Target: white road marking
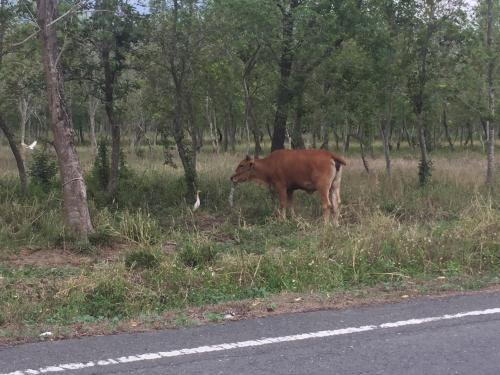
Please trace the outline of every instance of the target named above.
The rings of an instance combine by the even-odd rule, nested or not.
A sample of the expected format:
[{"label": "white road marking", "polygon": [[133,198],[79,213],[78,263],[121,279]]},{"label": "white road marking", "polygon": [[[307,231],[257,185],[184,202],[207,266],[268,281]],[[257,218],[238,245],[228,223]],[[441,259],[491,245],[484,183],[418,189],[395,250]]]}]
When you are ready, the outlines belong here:
[{"label": "white road marking", "polygon": [[439,316],[385,323],[377,325],[371,325],[313,332],[279,337],[270,337],[254,340],[203,346],[176,350],[166,352],[148,353],[139,354],[121,357],[114,359],[105,359],[94,361],[54,365],[43,368],[20,370],[0,375],[33,375],[57,372],[63,372],[67,370],[79,370],[85,368],[142,361],[148,361],[163,358],[205,353],[209,352],[230,350],[239,348],[254,347],[284,342],[289,342],[342,335],[361,332],[371,331],[381,329],[423,324],[438,321],[464,318],[465,317],[498,314],[500,313],[500,308],[492,308],[490,309],[465,312],[449,315],[448,314]]}]

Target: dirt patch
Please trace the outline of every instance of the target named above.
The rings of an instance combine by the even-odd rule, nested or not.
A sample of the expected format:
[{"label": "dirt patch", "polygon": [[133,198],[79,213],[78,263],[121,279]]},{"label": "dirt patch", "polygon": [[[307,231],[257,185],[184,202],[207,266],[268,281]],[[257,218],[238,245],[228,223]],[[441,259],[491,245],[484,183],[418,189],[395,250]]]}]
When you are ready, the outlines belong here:
[{"label": "dirt patch", "polygon": [[90,253],[80,253],[73,250],[62,248],[36,249],[22,248],[1,262],[15,268],[20,268],[28,266],[39,267],[80,266],[105,261],[114,261],[118,259],[120,255],[128,249],[129,245],[124,243],[115,243],[110,246],[103,246]]}]

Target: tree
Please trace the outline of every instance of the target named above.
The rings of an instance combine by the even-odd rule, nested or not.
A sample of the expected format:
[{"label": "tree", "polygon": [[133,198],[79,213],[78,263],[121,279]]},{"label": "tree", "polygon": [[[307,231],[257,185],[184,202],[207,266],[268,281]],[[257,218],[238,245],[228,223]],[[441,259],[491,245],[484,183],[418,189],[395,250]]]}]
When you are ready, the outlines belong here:
[{"label": "tree", "polygon": [[[87,61],[94,70],[91,75],[98,83],[97,87],[100,92],[111,131],[112,144],[110,177],[109,181],[108,192],[114,198],[118,187],[120,160],[120,149],[121,135],[120,124],[122,120],[120,116],[121,112],[117,104],[118,100],[126,96],[130,86],[128,81],[122,82],[121,77],[128,67],[127,59],[140,37],[141,28],[139,24],[140,16],[126,0],[96,0],[93,14],[85,24],[84,37],[92,45],[96,56]],[[98,60],[97,65],[93,65],[97,62],[91,60]]]},{"label": "tree", "polygon": [[166,142],[169,136],[173,137],[183,167],[186,186],[186,198],[189,203],[194,202],[197,188],[196,154],[199,140],[197,122],[197,107],[202,112],[206,104],[196,94],[199,87],[196,81],[203,79],[199,75],[201,71],[199,63],[206,37],[203,27],[203,18],[200,14],[198,0],[173,0],[171,7],[165,2],[161,2],[155,7],[151,38],[155,43],[153,57],[159,69],[154,71],[159,75],[152,77],[154,86],[158,92],[163,94],[158,103],[161,115],[165,123],[162,130],[164,142]]},{"label": "tree", "polygon": [[283,1],[278,1],[277,4],[281,12],[281,23],[282,27],[281,46],[281,55],[279,61],[279,66],[280,78],[277,90],[276,99],[276,111],[275,115],[271,151],[284,148],[284,144],[286,133],[286,126],[288,114],[288,108],[293,97],[293,94],[290,87],[290,79],[295,52],[294,39],[294,13],[301,4],[302,0],[285,0]]},{"label": "tree", "polygon": [[486,76],[486,80],[488,95],[488,104],[487,133],[488,140],[487,153],[487,167],[486,182],[488,185],[492,185],[494,180],[494,164],[495,128],[495,104],[494,81],[494,77],[495,57],[493,47],[493,16],[494,12],[493,5],[493,0],[487,0],[487,21],[486,44],[487,61]]},{"label": "tree", "polygon": [[58,159],[63,191],[64,214],[66,223],[74,234],[86,240],[93,229],[87,204],[86,187],[80,162],[74,144],[72,136],[72,123],[65,100],[64,89],[64,82],[60,64],[60,58],[61,51],[59,47],[56,32],[56,27],[58,16],[58,0],[37,0],[37,19],[40,30],[39,35],[42,46],[44,68],[47,84],[47,92],[52,129],[54,137],[54,145]]},{"label": "tree", "polygon": [[[7,124],[4,118],[2,109],[0,107],[0,127],[7,139],[17,165],[20,182],[21,190],[24,195],[27,191],[27,177],[24,162],[13,132]],[[2,73],[4,50],[4,43],[5,33],[11,18],[13,17],[13,8],[9,6],[7,0],[0,0],[0,73]]]},{"label": "tree", "polygon": [[427,184],[431,175],[432,162],[429,155],[429,129],[424,118],[430,107],[430,97],[432,92],[429,83],[436,80],[439,69],[435,69],[439,63],[439,50],[449,37],[444,31],[449,24],[459,23],[463,14],[460,2],[436,0],[415,1],[414,15],[410,30],[409,51],[407,58],[415,62],[413,69],[410,74],[408,88],[414,111],[420,151],[419,173],[419,181],[422,186]]}]

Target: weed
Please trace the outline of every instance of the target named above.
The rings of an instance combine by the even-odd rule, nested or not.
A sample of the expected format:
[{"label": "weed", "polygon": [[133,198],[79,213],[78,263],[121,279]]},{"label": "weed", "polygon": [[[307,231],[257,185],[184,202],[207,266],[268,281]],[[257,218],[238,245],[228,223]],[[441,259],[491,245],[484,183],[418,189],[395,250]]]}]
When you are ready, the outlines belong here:
[{"label": "weed", "polygon": [[123,238],[129,241],[141,244],[151,245],[158,242],[161,231],[155,219],[148,213],[143,213],[141,209],[136,212],[131,212],[127,210],[119,214],[119,232]]},{"label": "weed", "polygon": [[124,262],[126,267],[130,269],[152,269],[158,267],[160,263],[159,255],[152,252],[152,251],[144,249],[140,249],[138,250],[132,251],[126,254]]},{"label": "weed", "polygon": [[213,263],[216,256],[216,252],[212,243],[207,239],[203,237],[198,236],[191,239],[188,239],[179,253],[178,256],[182,264],[188,267],[200,267],[207,266]]},{"label": "weed", "polygon": [[29,173],[31,178],[31,182],[36,185],[40,187],[45,191],[49,191],[53,186],[53,181],[57,173],[57,165],[55,161],[55,156],[45,150],[41,151],[35,151],[33,154],[33,158],[31,163],[29,167]]},{"label": "weed", "polygon": [[204,318],[211,322],[219,323],[223,321],[224,319],[224,315],[220,313],[212,312],[208,312],[204,314]]},{"label": "weed", "polygon": [[82,312],[90,316],[97,318],[103,317],[108,318],[119,317],[123,317],[127,315],[127,308],[126,301],[127,287],[125,282],[123,279],[117,278],[118,279],[103,280],[85,294],[84,301],[82,305]]}]

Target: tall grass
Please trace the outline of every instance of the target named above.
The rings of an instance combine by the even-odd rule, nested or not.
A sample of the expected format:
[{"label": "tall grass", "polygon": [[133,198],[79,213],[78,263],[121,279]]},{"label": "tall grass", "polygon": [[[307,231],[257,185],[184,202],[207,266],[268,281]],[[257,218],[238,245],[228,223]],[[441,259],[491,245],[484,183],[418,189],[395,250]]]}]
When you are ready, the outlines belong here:
[{"label": "tall grass", "polygon": [[[418,187],[417,162],[403,158],[395,160],[392,179],[385,176],[382,160],[372,161],[373,175],[366,175],[359,160],[350,160],[343,177],[341,226],[337,228],[321,225],[321,210],[317,196],[298,192],[296,200],[297,217],[282,221],[275,216],[276,200],[266,189],[249,184],[237,187],[233,207],[228,206],[229,178],[239,156],[202,154],[199,159],[201,208],[195,212],[182,200],[183,180],[180,171],[161,165],[159,158],[150,170],[142,158],[129,161],[130,172],[122,180],[117,201],[109,202],[99,199],[99,192],[90,183],[89,194],[92,215],[97,234],[93,240],[98,252],[102,246],[114,246],[118,241],[126,251],[112,260],[105,260],[76,267],[0,267],[0,327],[62,324],[113,320],[159,313],[188,306],[208,304],[245,298],[264,297],[285,291],[322,293],[359,286],[443,276],[449,279],[496,274],[500,271],[500,199],[497,191],[487,191],[482,184],[482,162],[467,156],[435,159],[432,184],[425,188]],[[0,254],[4,259],[15,257],[18,250],[28,246],[43,248],[57,247],[66,239],[61,215],[61,199],[59,193],[33,190],[28,198],[20,196],[14,177],[0,180]]]}]

